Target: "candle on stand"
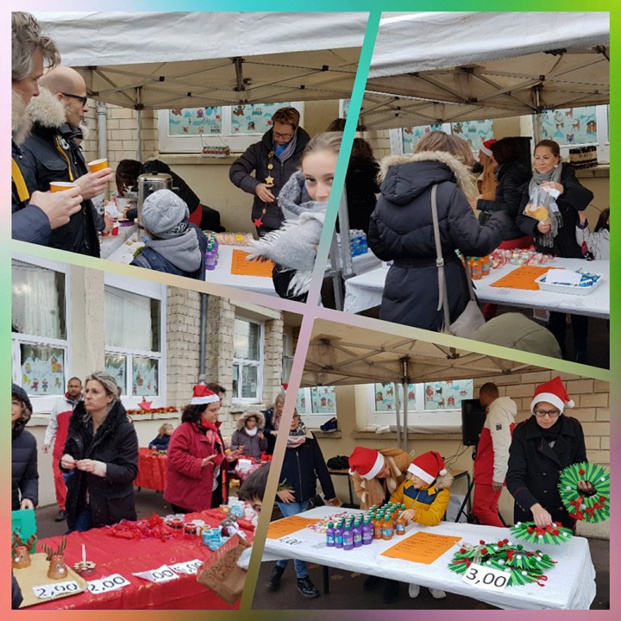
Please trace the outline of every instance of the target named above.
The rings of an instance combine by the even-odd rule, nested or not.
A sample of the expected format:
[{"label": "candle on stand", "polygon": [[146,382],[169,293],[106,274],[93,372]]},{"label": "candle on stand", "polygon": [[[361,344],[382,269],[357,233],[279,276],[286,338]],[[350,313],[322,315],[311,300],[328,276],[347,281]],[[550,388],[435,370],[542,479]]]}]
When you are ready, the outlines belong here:
[{"label": "candle on stand", "polygon": [[82,544],[82,561],[85,566],[86,563],[86,555],[85,544]]}]

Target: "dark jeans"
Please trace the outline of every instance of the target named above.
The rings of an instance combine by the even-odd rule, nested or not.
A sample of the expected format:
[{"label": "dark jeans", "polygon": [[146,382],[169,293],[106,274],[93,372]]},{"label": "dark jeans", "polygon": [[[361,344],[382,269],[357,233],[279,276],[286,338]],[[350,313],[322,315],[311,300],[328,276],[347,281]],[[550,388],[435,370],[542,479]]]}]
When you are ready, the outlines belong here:
[{"label": "dark jeans", "polygon": [[[585,364],[587,363],[588,339],[588,317],[579,315],[571,315],[571,320],[574,345],[574,355],[575,361]],[[563,358],[567,359],[566,348],[566,331],[567,327],[566,318],[566,313],[554,312],[550,312],[550,319],[548,327],[558,342],[562,352]]]},{"label": "dark jeans", "polygon": [[76,518],[73,528],[67,532],[84,532],[90,530],[93,526],[91,513],[90,506],[87,506],[78,511]]}]

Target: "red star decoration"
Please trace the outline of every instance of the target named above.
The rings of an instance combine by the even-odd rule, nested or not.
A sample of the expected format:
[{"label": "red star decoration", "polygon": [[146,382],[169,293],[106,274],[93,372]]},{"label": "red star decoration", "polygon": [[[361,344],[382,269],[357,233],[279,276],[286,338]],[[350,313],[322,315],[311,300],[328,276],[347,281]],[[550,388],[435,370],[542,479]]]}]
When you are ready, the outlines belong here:
[{"label": "red star decoration", "polygon": [[253,220],[254,225],[259,228],[263,225],[263,222],[262,217],[261,217]]},{"label": "red star decoration", "polygon": [[146,401],[146,398],[143,397],[143,399],[139,404],[139,405],[143,410],[148,411],[151,409],[152,401]]}]

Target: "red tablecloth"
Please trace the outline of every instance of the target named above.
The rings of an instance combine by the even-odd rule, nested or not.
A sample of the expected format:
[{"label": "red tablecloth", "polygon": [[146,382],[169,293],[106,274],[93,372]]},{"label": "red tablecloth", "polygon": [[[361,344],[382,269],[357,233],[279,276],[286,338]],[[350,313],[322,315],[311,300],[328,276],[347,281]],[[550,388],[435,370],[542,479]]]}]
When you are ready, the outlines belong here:
[{"label": "red tablecloth", "polygon": [[[86,546],[87,559],[97,563],[96,573],[88,577],[89,581],[119,573],[132,583],[121,589],[98,595],[94,595],[87,591],[74,596],[38,604],[29,610],[70,609],[183,609],[236,609],[240,604],[230,605],[205,586],[197,582],[196,575],[180,575],[179,579],[163,583],[152,583],[132,575],[132,573],[156,569],[164,564],[174,564],[196,559],[205,560],[212,554],[199,537],[187,539],[181,536],[164,541],[154,538],[128,540],[111,536],[102,528],[81,533],[75,532],[68,535],[65,556],[66,562],[70,566],[81,559],[82,543]],[[219,508],[189,515],[186,520],[201,519],[211,526],[217,526],[226,515]],[[62,536],[39,540],[38,551],[42,542],[54,548],[59,545]],[[241,520],[240,524],[249,542],[254,538],[249,522]]]},{"label": "red tablecloth", "polygon": [[165,486],[167,475],[167,456],[154,454],[149,448],[139,448],[138,475],[133,484],[137,487],[159,491],[163,491]]}]

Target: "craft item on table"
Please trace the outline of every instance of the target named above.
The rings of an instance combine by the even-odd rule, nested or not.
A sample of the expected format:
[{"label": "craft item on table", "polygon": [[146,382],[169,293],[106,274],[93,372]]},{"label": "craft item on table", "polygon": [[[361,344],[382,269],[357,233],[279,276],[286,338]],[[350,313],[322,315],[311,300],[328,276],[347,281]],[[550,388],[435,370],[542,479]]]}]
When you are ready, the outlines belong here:
[{"label": "craft item on table", "polygon": [[531,551],[524,549],[522,545],[514,545],[506,539],[496,542],[486,542],[482,539],[477,546],[465,542],[455,554],[448,567],[451,571],[463,575],[473,563],[511,573],[507,586],[517,586],[534,583],[544,587],[548,577],[543,573],[557,563],[548,555],[539,550]]},{"label": "craft item on table", "polygon": [[251,233],[242,233],[224,232],[222,233],[216,233],[216,239],[220,245],[229,245],[246,246],[254,239]]},{"label": "craft item on table", "polygon": [[[610,517],[610,473],[601,465],[583,462],[571,465],[561,471],[558,486],[561,499],[570,516],[576,519],[594,523],[604,521]],[[586,481],[592,485],[594,492],[588,495],[578,488],[578,481]]]},{"label": "craft item on table", "polygon": [[82,544],[82,557],[81,561],[76,562],[73,567],[76,572],[83,577],[87,577],[95,573],[96,568],[96,564],[92,561],[87,561],[86,554],[86,549],[85,544]]},{"label": "craft item on table", "polygon": [[231,274],[235,275],[250,276],[267,277],[271,278],[274,266],[273,262],[269,260],[263,261],[258,259],[248,260],[250,253],[235,248],[232,255]]},{"label": "craft item on table", "polygon": [[[238,508],[233,506],[231,512],[227,518],[221,522],[220,527],[220,531],[223,536],[228,537],[240,532],[240,529],[237,523],[237,511],[232,511]],[[243,514],[238,517],[243,517]]]},{"label": "craft item on table", "polygon": [[330,515],[330,516],[323,518],[317,522],[308,526],[309,529],[315,532],[323,534],[327,531],[329,522],[337,523],[340,518],[347,517],[348,513],[347,511],[342,511]]},{"label": "craft item on table", "polygon": [[536,280],[551,268],[547,267],[542,267],[536,266],[524,265],[517,268],[497,281],[491,284],[492,287],[508,288],[517,289],[538,291],[539,287]]},{"label": "craft item on table", "polygon": [[67,579],[68,571],[64,558],[64,553],[68,539],[64,537],[58,547],[54,549],[44,544],[41,544],[41,548],[46,554],[46,560],[49,561],[49,565],[47,575],[51,580],[58,580]]},{"label": "craft item on table", "polygon": [[573,530],[563,527],[560,522],[548,525],[544,528],[539,527],[533,522],[518,522],[510,528],[512,535],[518,539],[532,543],[559,545],[569,541],[573,535]]},{"label": "craft item on table", "polygon": [[119,538],[128,539],[156,538],[165,541],[178,534],[183,532],[183,520],[181,517],[181,525],[179,529],[173,529],[166,520],[155,514],[151,517],[138,521],[123,520],[116,524],[104,527],[106,534]]},{"label": "craft item on table", "polygon": [[576,270],[552,269],[540,277],[536,281],[540,289],[553,292],[562,293],[567,293],[575,295],[587,295],[603,282],[601,274],[583,272],[582,270]]},{"label": "craft item on table", "polygon": [[17,531],[13,533],[12,540],[12,567],[15,569],[22,569],[30,566],[31,562],[29,550],[37,539],[37,534],[33,533],[24,543],[20,535]]},{"label": "craft item on table", "polygon": [[461,540],[460,536],[452,536],[438,535],[424,531],[420,531],[404,539],[400,539],[397,544],[382,552],[382,556],[415,562],[425,564],[432,564]]},{"label": "craft item on table", "polygon": [[203,544],[207,546],[210,551],[214,551],[218,549],[227,541],[229,537],[223,537],[219,527],[212,528],[203,530],[202,535],[202,540]]}]

